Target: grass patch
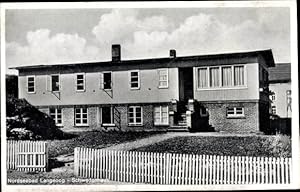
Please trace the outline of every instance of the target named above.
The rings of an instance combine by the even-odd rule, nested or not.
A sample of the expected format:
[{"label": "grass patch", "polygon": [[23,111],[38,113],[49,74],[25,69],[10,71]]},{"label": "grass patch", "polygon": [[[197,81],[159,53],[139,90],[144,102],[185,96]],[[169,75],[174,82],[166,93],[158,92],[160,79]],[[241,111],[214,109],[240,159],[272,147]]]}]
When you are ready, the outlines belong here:
[{"label": "grass patch", "polygon": [[210,155],[233,156],[244,156],[283,157],[291,157],[291,141],[289,137],[281,136],[243,136],[241,137],[235,136],[185,136],[183,137],[177,137],[173,138],[151,145],[146,146],[139,148],[133,150],[136,151],[153,152],[166,153],[180,153],[189,154]]},{"label": "grass patch", "polygon": [[115,144],[118,144],[129,141],[133,141],[137,139],[148,137],[155,134],[159,134],[156,132],[125,132],[127,133],[121,132],[103,132],[92,131],[88,132],[72,133],[76,135],[74,138],[62,140],[48,140],[49,146],[49,157],[55,157],[59,155],[73,153],[75,147],[103,148],[108,147]]}]

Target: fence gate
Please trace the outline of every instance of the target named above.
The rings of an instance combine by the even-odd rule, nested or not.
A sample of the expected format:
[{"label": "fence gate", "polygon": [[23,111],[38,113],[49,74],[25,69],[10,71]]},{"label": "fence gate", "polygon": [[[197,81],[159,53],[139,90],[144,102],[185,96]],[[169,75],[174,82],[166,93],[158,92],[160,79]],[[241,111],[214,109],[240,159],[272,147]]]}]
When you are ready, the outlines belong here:
[{"label": "fence gate", "polygon": [[16,141],[10,140],[8,141],[7,142],[7,169],[15,169],[19,171],[45,171],[47,170],[48,162],[48,143],[43,141]]}]

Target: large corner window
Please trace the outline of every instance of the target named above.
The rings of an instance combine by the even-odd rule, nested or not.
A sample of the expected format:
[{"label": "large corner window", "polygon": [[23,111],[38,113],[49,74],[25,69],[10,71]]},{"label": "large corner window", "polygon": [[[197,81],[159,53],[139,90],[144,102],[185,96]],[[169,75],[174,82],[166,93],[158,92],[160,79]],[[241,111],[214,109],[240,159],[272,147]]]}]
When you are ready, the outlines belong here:
[{"label": "large corner window", "polygon": [[234,66],[234,85],[237,86],[243,86],[244,84],[244,66]]},{"label": "large corner window", "polygon": [[76,107],[75,110],[75,125],[78,126],[87,126],[88,124],[88,109],[84,107],[80,108],[82,107]]},{"label": "large corner window", "polygon": [[50,117],[54,120],[56,125],[58,126],[62,126],[62,109],[60,108],[51,108],[49,109],[50,113]]},{"label": "large corner window", "polygon": [[168,106],[155,106],[154,109],[154,125],[167,125],[169,124],[169,120],[168,115],[169,117],[168,110]]},{"label": "large corner window", "polygon": [[198,88],[207,88],[208,86],[208,75],[207,68],[198,68]]},{"label": "large corner window", "polygon": [[242,117],[246,116],[244,114],[244,107],[228,107],[227,110],[227,117],[230,117],[228,118],[233,117],[233,118],[236,117]]},{"label": "large corner window", "polygon": [[76,90],[79,91],[85,91],[85,74],[83,73],[79,74],[76,74]]},{"label": "large corner window", "polygon": [[232,67],[230,66],[226,67],[222,67],[221,70],[222,68],[222,86],[224,87],[228,87],[232,86]]},{"label": "large corner window", "polygon": [[114,125],[114,108],[112,107],[102,107],[101,110],[101,120],[103,125]]},{"label": "large corner window", "polygon": [[35,76],[28,76],[27,79],[27,92],[30,93],[35,93],[36,89],[35,88]]},{"label": "large corner window", "polygon": [[139,71],[130,71],[130,88],[133,89],[139,89],[140,87],[140,76]]},{"label": "large corner window", "polygon": [[51,75],[51,91],[56,92],[60,91],[60,76],[58,75]]},{"label": "large corner window", "polygon": [[159,79],[159,83],[158,88],[168,88],[168,69],[159,69],[158,72]]},{"label": "large corner window", "polygon": [[143,120],[142,117],[142,107],[140,106],[130,106],[128,109],[128,117],[129,125],[142,125]]},{"label": "large corner window", "polygon": [[212,67],[208,70],[210,71],[209,76],[210,74],[210,79],[209,77],[210,81],[209,81],[210,83],[210,87],[219,87],[220,79],[219,74],[220,76],[219,71],[219,67]]},{"label": "large corner window", "polygon": [[197,87],[198,89],[215,88],[228,88],[241,87],[245,86],[245,69],[244,65],[239,65],[235,66],[224,66],[202,67],[197,69]]}]

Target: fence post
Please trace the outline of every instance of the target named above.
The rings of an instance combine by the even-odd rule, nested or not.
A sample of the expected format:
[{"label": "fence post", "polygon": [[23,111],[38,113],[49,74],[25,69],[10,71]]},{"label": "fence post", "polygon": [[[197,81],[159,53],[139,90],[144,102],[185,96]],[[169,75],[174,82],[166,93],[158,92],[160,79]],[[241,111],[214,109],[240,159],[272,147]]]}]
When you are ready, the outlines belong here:
[{"label": "fence post", "polygon": [[78,167],[79,167],[78,162],[79,161],[78,158],[78,153],[79,149],[77,146],[74,150],[74,175],[78,177],[79,176],[79,172]]}]

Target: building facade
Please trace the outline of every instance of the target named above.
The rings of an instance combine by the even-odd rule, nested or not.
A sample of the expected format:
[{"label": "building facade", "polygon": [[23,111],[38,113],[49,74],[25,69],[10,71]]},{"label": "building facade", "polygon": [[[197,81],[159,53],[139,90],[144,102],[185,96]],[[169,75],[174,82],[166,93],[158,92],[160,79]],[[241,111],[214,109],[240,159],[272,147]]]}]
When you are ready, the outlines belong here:
[{"label": "building facade", "polygon": [[210,55],[176,57],[176,50],[170,50],[170,57],[136,60],[121,60],[121,45],[112,45],[112,60],[104,62],[16,67],[19,72],[19,97],[24,98],[30,103],[51,116],[59,127],[65,130],[76,129],[88,130],[92,129],[107,130],[111,129],[125,131],[180,130],[209,131],[207,130],[236,132],[264,132],[268,127],[269,112],[268,83],[268,68],[274,66],[272,51],[266,50],[247,52]]},{"label": "building facade", "polygon": [[282,118],[291,118],[292,116],[291,94],[291,67],[290,63],[279,63],[275,65],[275,67],[270,69],[270,73],[269,88],[272,93],[270,97],[271,102],[272,100],[271,107],[272,114],[277,115]]}]

